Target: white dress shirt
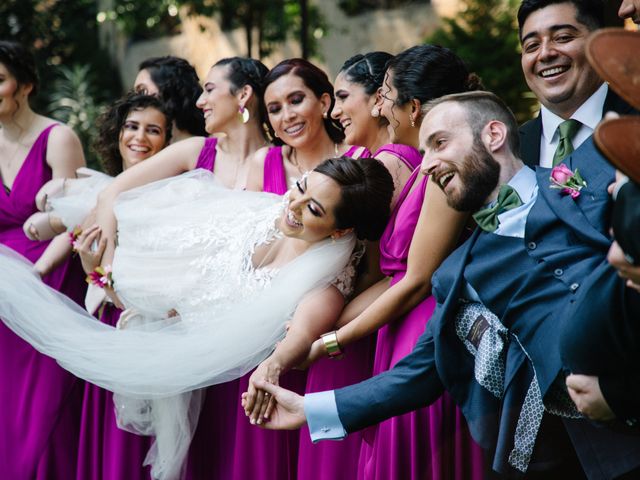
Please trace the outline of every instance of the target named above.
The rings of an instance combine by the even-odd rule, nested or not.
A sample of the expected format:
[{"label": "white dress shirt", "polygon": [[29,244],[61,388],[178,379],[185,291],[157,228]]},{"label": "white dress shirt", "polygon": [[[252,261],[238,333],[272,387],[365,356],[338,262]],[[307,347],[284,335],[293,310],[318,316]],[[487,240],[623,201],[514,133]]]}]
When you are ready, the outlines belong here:
[{"label": "white dress shirt", "polygon": [[[575,150],[588,138],[592,135],[597,125],[602,119],[605,100],[608,92],[608,85],[604,82],[578,109],[571,117],[581,123],[581,127],[572,139],[572,143]],[[542,105],[540,112],[542,123],[542,132],[540,140],[540,165],[548,168],[552,167],[553,157],[559,142],[559,137],[558,126],[565,120],[554,113]]]},{"label": "white dress shirt", "polygon": [[[323,440],[339,440],[344,438],[347,434],[339,418],[334,391],[329,391],[307,394],[304,398],[304,409],[312,442]],[[508,183],[518,194],[523,204],[498,215],[499,225],[494,234],[524,239],[526,219],[537,198],[538,190],[536,175],[534,171],[528,167],[524,166],[511,179]],[[478,294],[468,283],[464,282],[460,294],[462,298],[476,301],[480,301]]]}]

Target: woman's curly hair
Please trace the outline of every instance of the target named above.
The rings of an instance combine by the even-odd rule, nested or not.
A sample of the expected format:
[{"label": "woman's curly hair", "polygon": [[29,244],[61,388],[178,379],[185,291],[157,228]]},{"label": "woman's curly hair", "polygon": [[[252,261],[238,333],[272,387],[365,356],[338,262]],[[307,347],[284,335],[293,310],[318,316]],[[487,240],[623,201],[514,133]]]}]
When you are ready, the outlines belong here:
[{"label": "woman's curly hair", "polygon": [[120,134],[124,124],[130,113],[135,110],[143,110],[149,108],[154,108],[163,114],[166,118],[165,139],[165,146],[170,142],[172,118],[163,102],[157,97],[145,94],[130,92],[115,103],[99,117],[97,123],[99,132],[93,146],[100,159],[101,165],[105,173],[113,176],[117,175],[123,171],[123,161],[119,148]]}]

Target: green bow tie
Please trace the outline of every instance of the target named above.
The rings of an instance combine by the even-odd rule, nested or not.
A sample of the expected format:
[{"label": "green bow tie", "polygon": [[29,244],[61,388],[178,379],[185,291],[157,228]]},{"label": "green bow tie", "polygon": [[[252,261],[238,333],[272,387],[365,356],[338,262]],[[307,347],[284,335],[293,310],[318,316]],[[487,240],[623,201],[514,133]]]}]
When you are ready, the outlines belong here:
[{"label": "green bow tie", "polygon": [[500,188],[497,201],[493,204],[480,210],[472,215],[479,227],[488,232],[492,233],[497,229],[499,224],[498,215],[504,212],[522,205],[522,202],[517,192],[510,185],[502,185]]},{"label": "green bow tie", "polygon": [[557,166],[560,162],[574,151],[572,140],[582,125],[578,120],[571,119],[564,121],[558,126],[559,136],[559,141],[552,161],[553,166]]}]

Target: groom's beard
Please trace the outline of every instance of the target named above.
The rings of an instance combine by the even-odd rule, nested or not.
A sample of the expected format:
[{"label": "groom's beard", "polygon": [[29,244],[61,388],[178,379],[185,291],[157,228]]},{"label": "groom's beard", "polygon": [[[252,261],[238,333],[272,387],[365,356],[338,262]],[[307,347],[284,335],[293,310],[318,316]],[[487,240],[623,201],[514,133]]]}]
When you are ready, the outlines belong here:
[{"label": "groom's beard", "polygon": [[453,193],[446,198],[449,206],[459,211],[474,212],[480,209],[486,202],[487,197],[494,191],[498,184],[500,172],[500,164],[494,159],[490,153],[479,139],[474,139],[474,141],[471,153],[465,156],[463,168],[458,171],[459,180],[462,187],[460,193]]}]

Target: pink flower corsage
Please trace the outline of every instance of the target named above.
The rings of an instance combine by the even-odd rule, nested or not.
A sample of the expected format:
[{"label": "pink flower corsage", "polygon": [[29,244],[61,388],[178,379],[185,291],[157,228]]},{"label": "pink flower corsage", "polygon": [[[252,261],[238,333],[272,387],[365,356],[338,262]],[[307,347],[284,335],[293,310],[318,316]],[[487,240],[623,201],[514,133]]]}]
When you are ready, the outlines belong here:
[{"label": "pink flower corsage", "polygon": [[559,164],[552,169],[550,177],[551,184],[549,188],[556,189],[560,189],[562,194],[570,195],[574,199],[580,196],[580,190],[588,184],[586,182],[581,176],[577,168],[574,173],[564,164]]},{"label": "pink flower corsage", "polygon": [[113,288],[113,284],[112,273],[111,265],[107,265],[103,267],[101,266],[96,267],[93,271],[88,274],[86,278],[87,283],[95,285],[101,288],[110,287],[108,288]]},{"label": "pink flower corsage", "polygon": [[79,226],[75,226],[73,230],[69,232],[69,240],[72,247],[73,253],[77,252],[78,246],[78,237],[82,234],[82,230]]}]

